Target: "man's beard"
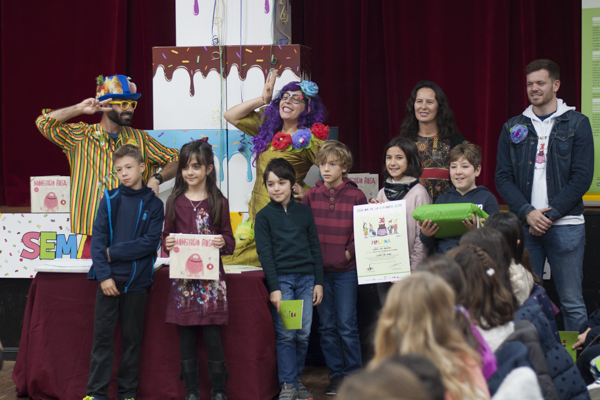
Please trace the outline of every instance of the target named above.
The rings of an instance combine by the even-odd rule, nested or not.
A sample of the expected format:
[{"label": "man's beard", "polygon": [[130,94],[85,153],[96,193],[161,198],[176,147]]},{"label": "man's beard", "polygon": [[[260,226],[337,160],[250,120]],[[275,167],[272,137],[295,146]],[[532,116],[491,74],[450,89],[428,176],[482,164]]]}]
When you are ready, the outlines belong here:
[{"label": "man's beard", "polygon": [[132,122],[132,118],[126,119],[126,120],[122,118],[125,116],[130,116],[132,117],[133,113],[129,112],[123,112],[119,115],[115,110],[110,110],[107,114],[110,120],[117,124],[121,126],[130,126]]}]

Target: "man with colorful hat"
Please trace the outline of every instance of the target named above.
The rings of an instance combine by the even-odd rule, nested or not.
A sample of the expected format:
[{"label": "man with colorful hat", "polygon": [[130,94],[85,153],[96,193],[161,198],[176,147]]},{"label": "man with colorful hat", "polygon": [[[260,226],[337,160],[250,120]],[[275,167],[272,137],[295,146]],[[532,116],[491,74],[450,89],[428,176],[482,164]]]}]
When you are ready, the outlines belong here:
[{"label": "man with colorful hat", "polygon": [[[71,167],[71,232],[91,236],[93,223],[103,190],[118,188],[119,182],[113,168],[112,153],[123,144],[133,144],[141,148],[146,168],[143,181],[158,194],[159,184],[174,177],[178,162],[178,150],[164,146],[148,135],[145,131],[131,128],[133,114],[141,94],[137,92],[136,85],[123,75],[104,77],[98,76],[96,98],[89,98],[76,105],[56,110],[44,109],[36,121],[36,125],[44,137],[60,147],[67,154]],[[96,113],[102,113],[101,121],[95,124],[77,123],[66,123],[66,121],[84,114],[92,115]],[[91,239],[87,237],[82,258],[89,258],[89,246]]]}]

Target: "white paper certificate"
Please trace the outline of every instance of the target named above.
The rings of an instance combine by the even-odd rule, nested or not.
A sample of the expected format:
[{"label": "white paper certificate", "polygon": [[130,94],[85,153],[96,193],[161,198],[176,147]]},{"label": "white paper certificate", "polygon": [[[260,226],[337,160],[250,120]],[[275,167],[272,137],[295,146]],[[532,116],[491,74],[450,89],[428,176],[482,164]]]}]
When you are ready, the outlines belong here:
[{"label": "white paper certificate", "polygon": [[174,234],[176,241],[176,245],[170,253],[170,279],[191,279],[214,280],[219,280],[219,269],[220,257],[219,250],[214,246],[213,241],[216,235],[183,234]]},{"label": "white paper certificate", "polygon": [[408,245],[406,217],[406,207],[405,200],[399,200],[390,202],[375,204],[358,205],[353,207],[356,261],[358,278],[358,284],[370,284],[374,283],[396,281],[410,274],[410,263]]}]

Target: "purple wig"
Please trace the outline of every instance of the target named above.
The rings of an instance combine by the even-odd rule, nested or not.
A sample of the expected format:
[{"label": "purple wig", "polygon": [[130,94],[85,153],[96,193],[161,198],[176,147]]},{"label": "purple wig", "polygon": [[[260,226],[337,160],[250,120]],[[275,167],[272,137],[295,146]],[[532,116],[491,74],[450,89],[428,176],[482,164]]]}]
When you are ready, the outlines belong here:
[{"label": "purple wig", "polygon": [[[266,108],[263,115],[264,122],[259,129],[259,135],[253,137],[252,140],[254,147],[252,152],[255,160],[261,152],[265,150],[275,134],[281,130],[283,126],[283,122],[279,112],[280,99],[278,95],[273,97],[272,101]],[[307,98],[308,102],[307,106],[310,106],[310,112],[308,112],[308,107],[298,116],[298,128],[309,128],[314,124],[318,122],[323,123],[327,114],[326,110],[319,96],[317,95],[311,98]],[[299,82],[292,82],[285,85],[280,92],[291,91],[297,91],[301,90]]]}]

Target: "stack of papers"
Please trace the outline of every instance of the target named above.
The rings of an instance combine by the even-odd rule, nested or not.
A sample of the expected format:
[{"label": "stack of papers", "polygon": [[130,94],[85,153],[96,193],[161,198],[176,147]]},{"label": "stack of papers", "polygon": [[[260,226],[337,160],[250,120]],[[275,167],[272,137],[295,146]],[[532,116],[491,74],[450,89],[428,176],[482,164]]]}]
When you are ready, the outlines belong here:
[{"label": "stack of papers", "polygon": [[230,274],[241,274],[242,272],[253,271],[262,271],[261,267],[246,265],[224,265],[224,267],[225,273]]}]

